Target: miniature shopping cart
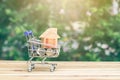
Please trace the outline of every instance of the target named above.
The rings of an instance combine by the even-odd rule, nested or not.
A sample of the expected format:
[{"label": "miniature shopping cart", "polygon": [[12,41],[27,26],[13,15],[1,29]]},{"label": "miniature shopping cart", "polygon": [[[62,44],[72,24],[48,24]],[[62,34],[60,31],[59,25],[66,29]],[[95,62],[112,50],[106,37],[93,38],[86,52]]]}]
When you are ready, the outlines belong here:
[{"label": "miniature shopping cart", "polygon": [[[47,30],[40,36],[41,40],[36,39],[33,34],[32,31],[28,31],[24,32],[24,36],[25,35],[27,40],[28,54],[30,58],[28,61],[28,72],[29,72],[33,71],[31,70],[35,68],[35,64],[39,64],[48,65],[50,67],[50,71],[52,72],[56,69],[56,65],[58,64],[49,63],[45,62],[45,59],[48,58],[52,58],[57,57],[59,56],[60,48],[58,44],[57,43],[57,38],[59,38],[59,35],[58,37],[56,30],[58,29],[54,28],[50,28]],[[32,59],[36,57],[38,57],[43,58],[40,63],[35,63],[35,60],[33,63]],[[55,32],[50,32],[53,31]],[[48,34],[48,38],[47,36]]]}]

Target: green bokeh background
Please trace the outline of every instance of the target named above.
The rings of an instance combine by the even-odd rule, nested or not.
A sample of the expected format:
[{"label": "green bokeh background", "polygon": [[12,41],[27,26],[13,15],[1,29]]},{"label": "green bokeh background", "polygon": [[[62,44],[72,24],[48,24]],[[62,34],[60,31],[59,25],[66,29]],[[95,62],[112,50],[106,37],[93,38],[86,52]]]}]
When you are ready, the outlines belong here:
[{"label": "green bokeh background", "polygon": [[[114,7],[113,0],[0,0],[0,60],[28,60],[28,54],[26,44],[26,39],[23,33],[27,30],[32,30],[37,39],[48,27],[54,27],[58,29],[58,33],[61,37],[59,41],[61,48],[60,56],[58,58],[48,59],[46,60],[69,61],[120,61],[120,13],[114,14],[113,9],[114,11]],[[120,1],[118,0],[118,6],[119,8]]]}]

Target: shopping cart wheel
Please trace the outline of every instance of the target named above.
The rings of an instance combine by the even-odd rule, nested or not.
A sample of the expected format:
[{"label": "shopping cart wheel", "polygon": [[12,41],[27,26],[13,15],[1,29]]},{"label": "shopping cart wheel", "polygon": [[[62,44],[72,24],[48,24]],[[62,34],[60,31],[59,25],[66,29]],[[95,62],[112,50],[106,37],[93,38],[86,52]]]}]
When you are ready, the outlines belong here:
[{"label": "shopping cart wheel", "polygon": [[51,72],[55,71],[56,67],[53,63],[50,68],[50,72]]},{"label": "shopping cart wheel", "polygon": [[35,64],[31,64],[31,68],[34,69],[35,69]]},{"label": "shopping cart wheel", "polygon": [[30,63],[29,65],[28,63],[28,72],[31,72],[34,67],[34,64]]},{"label": "shopping cart wheel", "polygon": [[32,68],[30,66],[28,69],[28,72],[31,72],[32,70]]}]

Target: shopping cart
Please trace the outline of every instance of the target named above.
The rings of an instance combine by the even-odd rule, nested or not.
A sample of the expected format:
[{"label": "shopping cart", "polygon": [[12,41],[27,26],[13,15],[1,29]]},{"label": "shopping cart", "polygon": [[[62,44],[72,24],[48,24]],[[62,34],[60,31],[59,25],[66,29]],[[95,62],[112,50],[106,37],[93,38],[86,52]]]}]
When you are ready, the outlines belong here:
[{"label": "shopping cart", "polygon": [[[29,72],[33,71],[31,70],[35,68],[35,64],[39,64],[48,65],[50,67],[50,71],[53,72],[56,68],[57,64],[49,63],[45,62],[46,57],[47,58],[52,58],[60,56],[59,55],[60,50],[60,46],[59,46],[55,48],[45,48],[42,46],[52,46],[54,45],[42,43],[41,40],[36,39],[34,36],[32,31],[26,31],[25,33],[24,31],[25,38],[26,36],[27,42],[28,54],[30,58],[27,63],[28,63],[28,72]],[[33,60],[32,62],[33,58],[37,57],[42,58],[42,59],[40,63],[35,63],[35,60],[33,63]]]}]

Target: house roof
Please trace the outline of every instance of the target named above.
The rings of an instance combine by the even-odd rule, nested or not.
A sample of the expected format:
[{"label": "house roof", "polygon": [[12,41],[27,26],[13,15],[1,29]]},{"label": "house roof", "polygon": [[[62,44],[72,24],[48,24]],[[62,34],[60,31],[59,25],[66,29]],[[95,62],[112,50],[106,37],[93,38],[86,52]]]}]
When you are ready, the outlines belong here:
[{"label": "house roof", "polygon": [[60,38],[60,37],[57,33],[57,28],[51,28],[47,29],[43,34],[41,34],[39,38]]}]

